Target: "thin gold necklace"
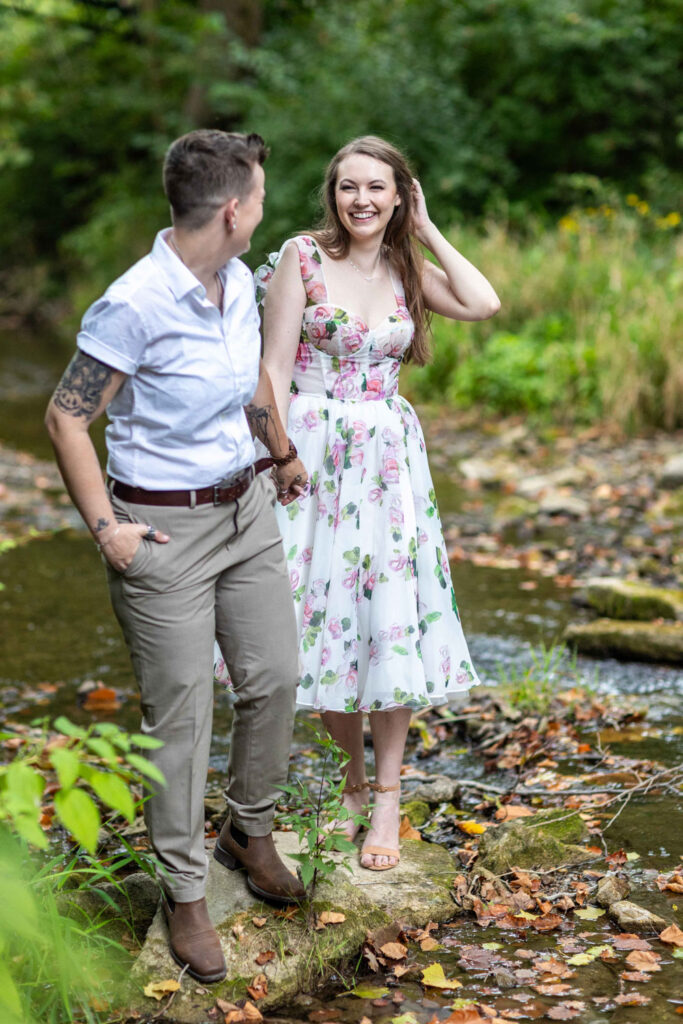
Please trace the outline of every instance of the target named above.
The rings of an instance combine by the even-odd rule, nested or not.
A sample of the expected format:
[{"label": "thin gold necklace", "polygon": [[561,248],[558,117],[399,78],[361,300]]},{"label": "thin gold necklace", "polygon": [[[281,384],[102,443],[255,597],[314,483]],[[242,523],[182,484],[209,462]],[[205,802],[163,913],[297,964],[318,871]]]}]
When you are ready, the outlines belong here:
[{"label": "thin gold necklace", "polygon": [[381,248],[376,259],[371,276],[367,276],[354,262],[349,255],[347,258],[352,268],[362,277],[368,282],[375,280],[377,275],[377,270],[382,258]]},{"label": "thin gold necklace", "polygon": [[[219,309],[222,309],[224,293],[223,283],[218,271],[214,271],[214,275],[217,287],[217,305]],[[186,262],[176,243],[172,232],[168,235],[168,240],[183,264],[187,266]]]}]

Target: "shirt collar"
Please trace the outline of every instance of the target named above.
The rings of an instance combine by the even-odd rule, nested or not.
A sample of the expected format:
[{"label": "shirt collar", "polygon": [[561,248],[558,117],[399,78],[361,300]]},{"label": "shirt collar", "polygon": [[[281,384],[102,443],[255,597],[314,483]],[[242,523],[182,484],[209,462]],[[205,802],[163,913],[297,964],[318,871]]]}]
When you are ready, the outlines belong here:
[{"label": "shirt collar", "polygon": [[[204,290],[201,283],[176,254],[165,240],[165,236],[172,229],[164,228],[156,236],[151,252],[152,257],[166,277],[174,297],[179,301],[188,294],[196,289]],[[224,284],[228,281],[231,276],[241,276],[240,271],[245,269],[239,260],[231,259],[218,270]]]}]

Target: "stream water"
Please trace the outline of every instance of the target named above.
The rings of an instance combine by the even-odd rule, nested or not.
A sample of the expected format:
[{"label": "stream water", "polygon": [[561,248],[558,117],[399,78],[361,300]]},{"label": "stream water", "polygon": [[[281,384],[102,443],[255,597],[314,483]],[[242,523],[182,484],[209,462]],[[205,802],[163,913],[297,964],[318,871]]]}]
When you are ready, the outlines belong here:
[{"label": "stream water", "polygon": [[[134,731],[139,726],[139,703],[127,653],[110,608],[102,567],[86,533],[67,530],[20,545],[0,557],[0,690],[5,720],[21,722],[63,714],[82,724],[93,720],[78,701],[78,689],[87,680],[100,680],[117,691],[121,706],[105,716]],[[571,605],[570,590],[557,588],[552,580],[521,571],[480,567],[464,562],[452,565],[454,583],[473,657],[485,682],[494,684],[502,673],[522,672],[539,646],[557,642],[567,622],[581,614]],[[600,690],[641,695],[649,708],[646,734],[617,738],[613,749],[670,765],[683,760],[683,672],[675,668],[579,658],[576,663],[579,680]],[[41,422],[46,400],[70,355],[50,338],[11,335],[0,338],[0,442],[44,458],[51,455]],[[683,854],[682,802],[669,797],[637,804],[633,802],[610,835],[610,847],[637,850],[643,871],[669,871]],[[649,1007],[596,1008],[577,1018],[587,1022],[664,1022],[676,1020],[671,1003],[671,974],[667,970],[648,985]],[[366,1015],[379,1022],[410,1010],[419,1022],[427,1021],[435,1011],[418,985],[408,981],[400,986],[406,1001],[383,1008],[351,996],[338,996],[332,1003],[342,1019],[356,1021]],[[212,763],[218,777],[225,769],[231,713],[229,695],[217,688]],[[614,986],[610,966],[598,961],[582,975],[581,992],[597,994]],[[459,501],[459,491],[442,472],[434,479],[445,519]],[[458,939],[473,943],[495,939],[514,950],[514,937],[486,932],[486,939],[473,923],[458,926]],[[465,770],[462,760],[446,757],[429,762],[429,771],[453,774]],[[448,977],[455,971],[458,953],[445,946],[437,955]],[[482,980],[472,974],[458,996],[482,998]],[[331,1002],[314,1001],[295,1010],[301,1016]],[[552,947],[554,940],[538,935],[537,948]],[[607,925],[592,924],[596,945]],[[311,739],[297,730],[294,744],[307,745]],[[523,589],[520,585],[533,578],[536,589]],[[511,1000],[509,1004],[522,1012],[525,1004]],[[473,763],[466,770],[481,771]]]}]

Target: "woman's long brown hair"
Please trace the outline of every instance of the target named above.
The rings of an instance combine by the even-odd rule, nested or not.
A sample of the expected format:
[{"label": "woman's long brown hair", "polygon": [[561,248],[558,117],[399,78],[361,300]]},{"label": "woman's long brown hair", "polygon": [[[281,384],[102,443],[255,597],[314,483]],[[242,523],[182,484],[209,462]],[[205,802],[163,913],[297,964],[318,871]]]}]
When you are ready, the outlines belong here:
[{"label": "woman's long brown hair", "polygon": [[363,154],[389,165],[392,169],[398,194],[401,201],[394,211],[386,229],[383,245],[388,260],[397,273],[403,285],[407,306],[414,324],[414,336],[404,359],[422,365],[430,359],[429,326],[431,315],[425,305],[421,284],[423,257],[411,233],[413,209],[412,184],[413,176],[405,158],[393,145],[375,136],[364,136],[351,141],[339,150],[328,166],[321,192],[325,210],[324,221],[312,234],[331,259],[343,259],[349,254],[350,238],[338,215],[335,197],[338,169],[341,161],[349,155]]}]

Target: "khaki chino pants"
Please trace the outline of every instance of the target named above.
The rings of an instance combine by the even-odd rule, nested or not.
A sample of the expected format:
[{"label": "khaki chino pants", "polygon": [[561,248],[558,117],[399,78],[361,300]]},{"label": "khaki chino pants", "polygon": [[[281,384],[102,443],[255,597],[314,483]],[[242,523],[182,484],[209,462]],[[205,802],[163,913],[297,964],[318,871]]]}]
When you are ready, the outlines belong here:
[{"label": "khaki chino pants", "polygon": [[128,645],[141,696],[144,732],[163,741],[163,748],[145,752],[165,775],[166,782],[145,804],[145,818],[152,844],[166,872],[162,883],[176,901],[191,901],[204,896],[207,866],[204,844],[204,797],[212,729],[213,695],[213,643],[217,637],[234,685],[235,701],[226,796],[232,819],[247,835],[266,836],[271,830],[275,803],[280,797],[278,787],[286,781],[298,669],[296,624],[281,540],[274,513],[275,491],[271,481],[259,474],[238,503],[180,508],[131,504],[111,496],[118,522],[150,523],[171,537],[167,545],[143,540],[124,575],[107,567],[111,601]]}]

